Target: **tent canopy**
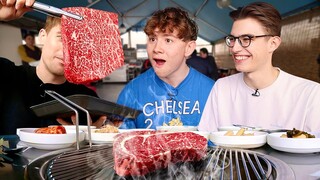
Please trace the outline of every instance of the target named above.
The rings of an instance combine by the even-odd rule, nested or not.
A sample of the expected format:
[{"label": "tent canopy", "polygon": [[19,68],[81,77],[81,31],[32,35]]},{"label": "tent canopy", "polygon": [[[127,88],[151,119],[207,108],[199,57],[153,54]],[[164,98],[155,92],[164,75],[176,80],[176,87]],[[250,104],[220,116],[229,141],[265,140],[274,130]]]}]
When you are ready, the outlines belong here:
[{"label": "tent canopy", "polygon": [[[40,0],[38,1],[58,8],[69,7],[88,7],[116,13],[119,15],[119,26],[123,24],[126,30],[141,31],[145,25],[146,21],[154,11],[172,6],[181,8],[189,12],[190,16],[196,21],[199,27],[199,37],[200,37],[209,42],[214,42],[226,36],[230,31],[232,23],[229,13],[236,8],[244,6],[255,1],[253,0],[173,0],[58,0],[54,1],[50,0]],[[319,6],[320,1],[316,0],[264,0],[276,7],[280,12],[283,18],[315,7]],[[13,25],[26,29],[33,29],[38,30],[43,27],[45,21],[46,15],[35,11],[32,11],[25,14],[23,18],[10,22]]]}]

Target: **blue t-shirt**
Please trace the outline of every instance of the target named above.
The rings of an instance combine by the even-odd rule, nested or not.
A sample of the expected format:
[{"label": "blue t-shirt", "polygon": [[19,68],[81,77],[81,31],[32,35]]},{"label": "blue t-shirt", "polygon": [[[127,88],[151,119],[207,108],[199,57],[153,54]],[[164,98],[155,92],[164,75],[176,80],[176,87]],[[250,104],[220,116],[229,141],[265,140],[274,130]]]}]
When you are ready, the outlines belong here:
[{"label": "blue t-shirt", "polygon": [[170,120],[179,118],[182,121],[183,125],[196,126],[198,125],[208,96],[213,86],[214,81],[206,76],[191,68],[187,77],[175,88],[161,80],[154,72],[153,68],[150,69],[128,83],[120,93],[117,103],[123,105],[142,111],[142,113],[135,119],[126,119],[120,128],[149,128],[156,129],[156,126],[162,126],[164,123],[169,124]]}]

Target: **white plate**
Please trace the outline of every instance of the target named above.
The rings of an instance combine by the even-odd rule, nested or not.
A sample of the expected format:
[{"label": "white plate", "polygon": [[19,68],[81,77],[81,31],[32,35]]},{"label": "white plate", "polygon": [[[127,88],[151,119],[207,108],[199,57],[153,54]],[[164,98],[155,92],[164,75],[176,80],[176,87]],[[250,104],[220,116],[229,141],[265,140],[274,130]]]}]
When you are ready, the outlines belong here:
[{"label": "white plate", "polygon": [[[254,135],[252,136],[227,136],[223,135],[228,131],[221,131],[217,132],[212,132],[209,139],[215,144],[221,146],[227,147],[242,148],[255,148],[263,146],[266,142],[266,139],[267,133],[263,132],[253,131],[245,131],[245,133],[254,133]],[[234,131],[234,135],[236,132],[238,131]]]},{"label": "white plate", "polygon": [[[98,129],[92,129],[91,132],[91,140],[93,144],[108,144],[113,143],[114,137],[115,136],[120,133],[98,133],[94,132]],[[86,134],[86,138],[84,139],[89,140],[88,133],[87,131]]]},{"label": "white plate", "polygon": [[[27,146],[32,147],[39,149],[50,150],[55,150],[63,148],[65,148],[73,146],[76,142],[76,131],[74,130],[67,130],[67,134],[44,134],[34,133],[34,131],[38,128],[21,128],[17,129],[17,134],[22,142],[26,144]],[[83,131],[79,132],[79,142],[83,141],[85,137],[85,133]]]},{"label": "white plate", "polygon": [[[62,125],[64,126],[66,130],[76,130],[76,126],[74,125]],[[86,131],[88,131],[88,126],[86,125],[79,125],[79,130]],[[91,129],[96,129],[96,126],[90,126]]]},{"label": "white plate", "polygon": [[193,131],[197,131],[198,129],[198,127],[196,126],[156,126],[156,130],[162,130],[167,131],[180,132]]},{"label": "white plate", "polygon": [[[231,130],[232,131],[236,131],[241,129],[241,127],[235,126],[231,126],[233,125],[229,126],[224,126],[218,127],[218,131],[227,131]],[[255,127],[257,128],[252,129],[254,128],[246,128],[247,130],[254,131],[261,130],[262,128]]]},{"label": "white plate", "polygon": [[299,138],[281,138],[280,136],[286,133],[282,132],[279,132],[281,133],[272,133],[267,136],[267,143],[273,148],[277,150],[286,152],[295,153],[309,153],[320,152],[320,133],[309,133],[316,136],[316,138],[309,138],[305,139]]}]

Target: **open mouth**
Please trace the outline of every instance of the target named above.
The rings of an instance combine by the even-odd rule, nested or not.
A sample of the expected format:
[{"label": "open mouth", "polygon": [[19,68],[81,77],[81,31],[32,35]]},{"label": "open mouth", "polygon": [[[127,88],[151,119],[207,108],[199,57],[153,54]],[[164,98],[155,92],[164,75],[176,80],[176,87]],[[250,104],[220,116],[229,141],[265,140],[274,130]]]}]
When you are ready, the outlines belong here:
[{"label": "open mouth", "polygon": [[242,62],[246,60],[249,60],[247,59],[251,56],[243,55],[233,55],[233,58],[235,62]]},{"label": "open mouth", "polygon": [[163,59],[153,59],[156,63],[158,65],[163,65],[166,61]]}]

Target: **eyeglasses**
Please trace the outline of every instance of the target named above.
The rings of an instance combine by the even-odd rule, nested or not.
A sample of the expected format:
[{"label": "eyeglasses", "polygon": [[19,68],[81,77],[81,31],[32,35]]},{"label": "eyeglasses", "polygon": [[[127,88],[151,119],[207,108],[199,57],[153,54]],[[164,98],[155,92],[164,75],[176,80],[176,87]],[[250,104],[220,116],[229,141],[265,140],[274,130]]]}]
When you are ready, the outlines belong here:
[{"label": "eyeglasses", "polygon": [[236,40],[237,38],[239,43],[243,48],[249,47],[247,46],[250,46],[251,42],[253,39],[261,37],[273,36],[275,35],[261,35],[257,36],[245,34],[246,35],[242,35],[237,37],[230,35],[225,37],[225,42],[227,46],[231,48],[234,47]]}]

